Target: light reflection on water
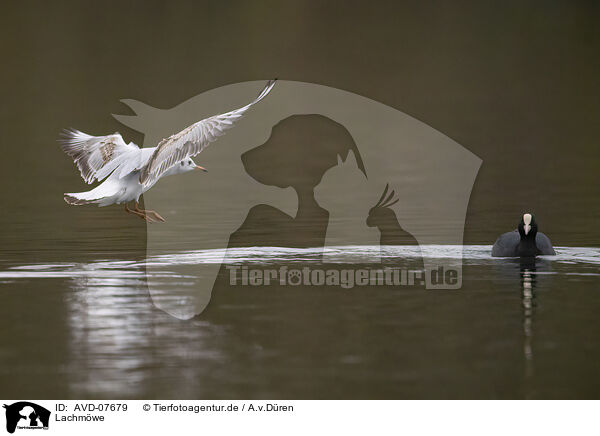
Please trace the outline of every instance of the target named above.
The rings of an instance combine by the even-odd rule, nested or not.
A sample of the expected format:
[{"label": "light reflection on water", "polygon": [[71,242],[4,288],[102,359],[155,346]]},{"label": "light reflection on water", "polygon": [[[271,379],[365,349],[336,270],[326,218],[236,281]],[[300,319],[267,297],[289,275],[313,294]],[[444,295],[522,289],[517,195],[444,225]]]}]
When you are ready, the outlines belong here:
[{"label": "light reflection on water", "polygon": [[[59,262],[7,266],[0,273],[3,284],[2,302],[9,304],[8,313],[17,307],[9,294],[21,290],[23,299],[34,298],[50,311],[41,310],[36,317],[23,313],[5,321],[10,330],[20,329],[17,341],[3,351],[6,362],[21,361],[31,352],[29,338],[41,353],[11,379],[4,383],[8,392],[28,392],[26,378],[56,376],[56,383],[39,382],[37,396],[120,398],[240,398],[244,397],[347,398],[436,398],[585,396],[589,393],[577,371],[594,376],[598,368],[588,362],[590,345],[596,337],[574,336],[563,327],[577,321],[598,327],[597,315],[591,310],[600,300],[596,293],[590,294],[600,275],[600,248],[557,247],[557,257],[539,258],[535,266],[521,264],[517,259],[491,259],[489,245],[420,247],[421,255],[460,260],[461,252],[465,266],[463,288],[458,291],[426,291],[422,289],[356,288],[349,290],[304,287],[235,289],[228,287],[226,274],[216,280],[214,297],[206,312],[191,321],[180,321],[154,308],[146,286],[158,282],[177,288],[194,285],[195,276],[175,273],[175,266],[222,260],[222,250],[201,250],[167,254],[140,260],[99,260],[87,262]],[[232,264],[318,264],[323,250],[255,247],[228,249],[226,260]],[[331,247],[332,253],[346,255],[349,263],[365,260],[380,247]],[[386,259],[408,258],[418,252],[416,247],[381,247]],[[40,331],[40,312],[50,326],[66,324],[59,335]],[[53,313],[57,293],[65,304],[64,313]],[[558,367],[569,374],[558,380],[551,375]]]},{"label": "light reflection on water", "polygon": [[[500,264],[508,259],[490,257],[491,245],[456,246],[452,245],[425,245],[421,246],[381,246],[381,252],[379,246],[347,246],[320,248],[256,247],[245,247],[222,249],[193,250],[153,256],[141,261],[119,260],[102,260],[86,263],[61,263],[22,265],[11,267],[4,271],[0,271],[0,278],[16,278],[93,277],[106,280],[127,277],[140,278],[146,276],[145,267],[152,267],[150,277],[186,278],[191,276],[179,275],[169,272],[169,266],[211,263],[240,264],[321,263],[323,255],[335,256],[338,263],[354,264],[363,262],[368,264],[370,257],[376,255],[384,260],[405,259],[415,259],[422,257],[441,259],[454,259],[472,265]],[[600,265],[600,248],[588,247],[556,247],[557,256],[539,256],[538,260],[561,264]],[[587,274],[596,275],[596,273],[564,272],[562,274]],[[549,273],[545,271],[537,272],[531,274]]]}]

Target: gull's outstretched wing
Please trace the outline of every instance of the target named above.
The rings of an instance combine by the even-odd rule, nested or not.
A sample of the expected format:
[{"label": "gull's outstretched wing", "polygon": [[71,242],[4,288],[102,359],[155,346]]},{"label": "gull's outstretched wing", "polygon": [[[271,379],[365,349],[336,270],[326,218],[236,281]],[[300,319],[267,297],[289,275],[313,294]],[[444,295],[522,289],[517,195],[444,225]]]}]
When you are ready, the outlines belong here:
[{"label": "gull's outstretched wing", "polygon": [[212,142],[222,135],[252,106],[264,98],[271,91],[277,79],[268,81],[266,85],[255,100],[243,107],[230,112],[210,117],[191,125],[182,131],[167,138],[160,142],[150,159],[140,173],[140,181],[144,187],[152,185],[170,168],[185,158],[192,157],[198,154]]},{"label": "gull's outstretched wing", "polygon": [[100,180],[104,179],[116,168],[125,161],[137,157],[140,153],[140,149],[134,143],[126,144],[119,133],[105,136],[92,136],[77,130],[65,130],[60,141],[62,150],[72,158],[79,169],[82,177],[87,184],[92,183],[95,179]]}]

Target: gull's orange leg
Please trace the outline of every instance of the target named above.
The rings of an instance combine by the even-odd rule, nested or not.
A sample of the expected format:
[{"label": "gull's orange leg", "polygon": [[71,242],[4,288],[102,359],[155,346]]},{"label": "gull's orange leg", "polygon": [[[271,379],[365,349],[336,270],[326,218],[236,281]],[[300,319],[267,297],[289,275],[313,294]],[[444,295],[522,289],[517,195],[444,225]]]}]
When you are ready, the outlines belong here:
[{"label": "gull's orange leg", "polygon": [[151,210],[148,210],[145,212],[150,213],[157,219],[163,222],[166,222],[166,220],[159,214],[155,211]]},{"label": "gull's orange leg", "polygon": [[133,214],[150,223],[155,222],[152,218],[148,216],[141,210],[137,208],[137,202],[136,205],[136,210],[133,210],[129,209],[127,203],[125,205],[125,212]]},{"label": "gull's orange leg", "polygon": [[136,207],[135,211],[142,213],[146,215],[148,214],[152,214],[156,219],[162,221],[162,222],[166,222],[166,220],[160,215],[156,212],[152,210],[145,210],[139,209],[139,203],[136,202]]}]

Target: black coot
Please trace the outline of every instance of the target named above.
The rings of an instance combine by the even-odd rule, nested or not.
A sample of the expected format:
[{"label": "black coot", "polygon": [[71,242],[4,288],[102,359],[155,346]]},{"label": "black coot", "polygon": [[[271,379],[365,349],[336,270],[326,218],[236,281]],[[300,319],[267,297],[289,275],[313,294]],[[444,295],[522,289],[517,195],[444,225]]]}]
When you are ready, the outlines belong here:
[{"label": "black coot", "polygon": [[544,234],[538,231],[537,224],[533,215],[525,212],[516,230],[502,234],[493,245],[492,252],[492,257],[533,257],[537,255],[556,255],[555,251],[549,238]]}]

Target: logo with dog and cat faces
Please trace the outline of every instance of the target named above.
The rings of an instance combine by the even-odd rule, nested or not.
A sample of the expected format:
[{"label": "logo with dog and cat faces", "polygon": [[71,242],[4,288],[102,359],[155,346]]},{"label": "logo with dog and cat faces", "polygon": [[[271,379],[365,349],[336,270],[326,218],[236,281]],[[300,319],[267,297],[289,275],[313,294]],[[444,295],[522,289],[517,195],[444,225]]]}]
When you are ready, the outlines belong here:
[{"label": "logo with dog and cat faces", "polygon": [[[367,266],[382,270],[390,264],[405,271],[422,270],[425,289],[459,289],[462,285],[462,244],[468,202],[481,159],[444,134],[395,108],[344,90],[311,83],[278,80],[271,92],[228,132],[196,157],[196,163],[209,170],[199,178],[178,177],[160,183],[144,193],[145,209],[160,212],[167,224],[148,225],[146,243],[146,272],[154,277],[146,282],[155,306],[179,319],[189,319],[201,313],[210,303],[213,290],[229,286],[223,265],[242,265],[250,268],[257,263],[287,268],[285,275],[278,274],[278,283],[302,288],[307,285],[304,263],[329,266],[308,272],[319,278],[323,271],[333,269],[358,271]],[[136,100],[122,100],[136,115],[114,115],[118,121],[144,135],[144,145],[151,147],[205,118],[224,113],[253,100],[266,83],[262,80],[227,85],[198,95],[168,109],[160,109]],[[452,271],[452,280],[437,281],[439,270]],[[259,271],[250,271],[249,280],[254,281]],[[347,272],[348,277],[358,277],[354,272]]]},{"label": "logo with dog and cat faces", "polygon": [[13,433],[17,430],[35,430],[42,429],[47,430],[49,427],[49,423],[51,412],[47,409],[35,403],[25,401],[21,401],[8,405],[4,405],[6,417],[6,429],[8,433]]}]

